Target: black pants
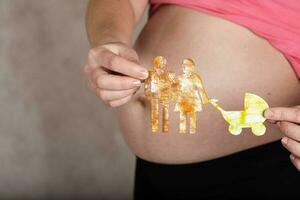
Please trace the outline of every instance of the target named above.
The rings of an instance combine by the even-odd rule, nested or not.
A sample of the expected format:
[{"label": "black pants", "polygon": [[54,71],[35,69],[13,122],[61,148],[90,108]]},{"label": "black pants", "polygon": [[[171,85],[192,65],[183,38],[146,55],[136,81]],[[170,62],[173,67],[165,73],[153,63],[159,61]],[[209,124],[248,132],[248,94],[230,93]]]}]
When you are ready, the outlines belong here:
[{"label": "black pants", "polygon": [[156,164],[137,158],[136,163],[135,186],[134,196],[136,200],[157,199],[182,199],[186,200],[191,199],[224,199],[243,198],[280,197],[284,198],[293,197],[300,200],[300,173],[292,164],[289,159],[289,152],[284,149],[278,141],[258,147],[213,160],[198,163],[177,165]]}]

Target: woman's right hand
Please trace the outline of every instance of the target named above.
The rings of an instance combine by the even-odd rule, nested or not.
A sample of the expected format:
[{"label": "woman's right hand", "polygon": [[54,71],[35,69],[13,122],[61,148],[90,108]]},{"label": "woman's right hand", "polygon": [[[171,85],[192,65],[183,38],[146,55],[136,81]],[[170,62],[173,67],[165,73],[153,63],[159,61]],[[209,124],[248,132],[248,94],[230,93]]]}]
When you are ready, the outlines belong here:
[{"label": "woman's right hand", "polygon": [[88,56],[88,60],[84,68],[85,74],[88,80],[88,85],[92,92],[96,94],[101,100],[112,107],[116,107],[124,104],[128,102],[139,88],[142,80],[146,79],[148,76],[148,71],[139,64],[139,59],[137,53],[130,47],[123,43],[108,43],[92,49],[89,52]]}]

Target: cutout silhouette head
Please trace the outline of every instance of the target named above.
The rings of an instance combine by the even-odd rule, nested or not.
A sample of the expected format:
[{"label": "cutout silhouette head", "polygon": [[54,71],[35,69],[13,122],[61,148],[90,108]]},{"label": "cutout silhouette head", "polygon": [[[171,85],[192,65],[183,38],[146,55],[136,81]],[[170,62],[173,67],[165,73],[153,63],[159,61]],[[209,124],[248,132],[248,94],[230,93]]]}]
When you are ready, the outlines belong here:
[{"label": "cutout silhouette head", "polygon": [[195,64],[193,60],[188,58],[186,59],[184,59],[182,63],[183,71],[184,75],[189,76],[195,71]]},{"label": "cutout silhouette head", "polygon": [[167,61],[165,57],[161,56],[157,56],[153,58],[152,63],[153,70],[154,70],[159,73],[164,71],[166,69]]}]

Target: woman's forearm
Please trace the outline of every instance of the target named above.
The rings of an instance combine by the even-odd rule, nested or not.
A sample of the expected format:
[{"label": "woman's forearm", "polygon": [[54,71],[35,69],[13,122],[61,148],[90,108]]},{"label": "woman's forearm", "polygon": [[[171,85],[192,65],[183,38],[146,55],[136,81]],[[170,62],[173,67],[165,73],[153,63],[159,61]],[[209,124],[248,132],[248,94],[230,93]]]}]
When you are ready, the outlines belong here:
[{"label": "woman's forearm", "polygon": [[131,41],[132,34],[135,23],[135,18],[134,11],[131,4],[129,0],[90,0],[87,11],[86,16],[86,27],[89,41],[92,47],[95,47],[102,44],[110,42],[121,42],[125,43],[129,45]]},{"label": "woman's forearm", "polygon": [[84,67],[84,72],[88,82],[89,87],[93,93],[97,95],[104,103],[113,107],[118,107],[132,100],[141,85],[142,80],[146,79],[148,75],[148,70],[140,65],[138,56],[136,52],[131,46],[131,39],[133,30],[135,25],[139,20],[143,14],[149,0],[90,0],[87,11],[86,18],[86,27],[89,41],[92,47],[88,53],[87,61]]}]

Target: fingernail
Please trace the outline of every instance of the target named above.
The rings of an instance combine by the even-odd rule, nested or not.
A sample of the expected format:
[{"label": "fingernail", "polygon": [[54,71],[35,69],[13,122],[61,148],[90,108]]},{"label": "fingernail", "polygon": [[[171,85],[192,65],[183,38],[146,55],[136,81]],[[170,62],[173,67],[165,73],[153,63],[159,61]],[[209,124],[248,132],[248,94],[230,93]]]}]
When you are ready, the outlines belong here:
[{"label": "fingernail", "polygon": [[148,76],[148,71],[147,70],[143,70],[142,72],[141,70],[141,78],[146,79]]},{"label": "fingernail", "polygon": [[273,116],[273,112],[269,109],[265,111],[264,114],[265,117],[272,117]]},{"label": "fingernail", "polygon": [[287,145],[287,138],[285,137],[284,138],[283,137],[281,141],[283,145]]},{"label": "fingernail", "polygon": [[291,160],[295,160],[295,158],[291,153],[290,158]]},{"label": "fingernail", "polygon": [[139,80],[135,80],[132,82],[134,86],[140,86],[141,85],[141,81]]}]

